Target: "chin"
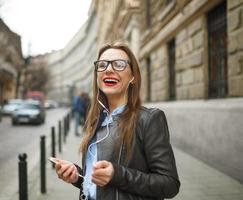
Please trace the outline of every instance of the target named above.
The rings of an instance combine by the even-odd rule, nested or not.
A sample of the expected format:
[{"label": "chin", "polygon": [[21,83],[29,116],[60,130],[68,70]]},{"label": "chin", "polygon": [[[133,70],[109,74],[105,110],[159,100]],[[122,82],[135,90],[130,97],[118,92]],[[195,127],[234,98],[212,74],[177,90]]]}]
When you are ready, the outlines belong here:
[{"label": "chin", "polygon": [[117,89],[113,88],[106,88],[102,90],[105,95],[109,96],[113,95],[117,95],[121,94],[121,91]]}]

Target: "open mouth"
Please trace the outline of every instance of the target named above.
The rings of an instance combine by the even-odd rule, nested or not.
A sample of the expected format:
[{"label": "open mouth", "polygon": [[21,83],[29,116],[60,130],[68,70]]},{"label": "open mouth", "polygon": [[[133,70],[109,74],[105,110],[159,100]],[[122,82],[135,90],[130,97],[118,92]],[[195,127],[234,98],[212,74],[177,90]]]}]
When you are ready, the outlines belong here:
[{"label": "open mouth", "polygon": [[105,78],[103,81],[106,86],[115,86],[118,82],[118,80],[116,79],[109,78]]}]

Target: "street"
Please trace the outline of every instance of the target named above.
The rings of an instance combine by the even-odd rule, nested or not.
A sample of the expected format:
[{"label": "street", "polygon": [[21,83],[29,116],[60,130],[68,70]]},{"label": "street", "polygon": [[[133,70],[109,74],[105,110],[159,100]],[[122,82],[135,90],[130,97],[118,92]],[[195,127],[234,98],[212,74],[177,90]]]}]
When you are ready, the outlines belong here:
[{"label": "street", "polygon": [[[10,119],[5,117],[0,124],[0,146],[1,150],[0,159],[0,200],[17,200],[19,196],[18,191],[18,154],[24,152],[28,154],[28,192],[30,200],[42,200],[65,199],[74,199],[78,197],[79,190],[76,188],[61,181],[57,177],[52,168],[50,163],[47,163],[46,175],[47,181],[47,194],[40,194],[39,165],[39,149],[40,135],[44,134],[47,136],[46,147],[50,146],[51,125],[57,127],[58,120],[63,120],[64,115],[67,113],[67,109],[55,109],[47,111],[46,123],[40,126],[28,125],[24,125],[12,127]],[[229,200],[233,199],[237,200],[241,200],[243,196],[243,189],[242,184],[223,173],[210,166],[205,163],[174,147],[174,151],[181,183],[180,193],[175,198],[175,200],[207,199],[208,200]],[[81,160],[77,152],[79,141],[74,135],[73,129],[74,127],[72,123],[69,135],[67,141],[64,146],[62,154],[60,156],[73,162],[77,163]],[[50,156],[50,148],[46,148],[47,150],[46,156]]]},{"label": "street", "polygon": [[[4,117],[0,125],[0,152],[1,150],[0,158],[0,199],[2,200],[10,197],[9,195],[13,194],[18,192],[18,155],[21,153],[26,153],[28,157],[27,156],[28,168],[28,175],[32,173],[29,173],[33,170],[39,160],[40,150],[40,135],[46,135],[46,147],[50,146],[51,127],[55,126],[57,134],[58,121],[63,119],[68,110],[63,108],[57,108],[59,109],[46,110],[46,120],[45,124],[41,125],[24,125],[12,126],[10,117]],[[29,176],[28,179],[32,179]]]}]

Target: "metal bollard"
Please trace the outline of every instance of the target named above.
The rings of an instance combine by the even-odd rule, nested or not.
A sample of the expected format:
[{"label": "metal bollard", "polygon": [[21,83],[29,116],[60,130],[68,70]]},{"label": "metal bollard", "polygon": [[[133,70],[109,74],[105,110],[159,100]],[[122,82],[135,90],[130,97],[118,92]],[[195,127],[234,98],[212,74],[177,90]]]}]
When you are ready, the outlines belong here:
[{"label": "metal bollard", "polygon": [[65,124],[66,136],[68,135],[68,129],[67,120],[67,116],[64,117],[65,121]]},{"label": "metal bollard", "polygon": [[45,137],[44,135],[40,137],[41,141],[40,139],[40,165],[41,163],[40,168],[40,184],[41,188],[40,189],[42,194],[46,193],[46,164],[45,166],[46,158],[45,141]]},{"label": "metal bollard", "polygon": [[71,115],[69,111],[68,118],[68,128],[70,131],[70,125]]},{"label": "metal bollard", "polygon": [[69,133],[69,119],[70,117],[68,112],[67,117],[67,129]]},{"label": "metal bollard", "polygon": [[68,120],[68,114],[66,117],[66,121],[67,131],[67,135],[69,133],[69,129]]},{"label": "metal bollard", "polygon": [[64,143],[66,143],[66,129],[65,116],[63,119],[63,135]]},{"label": "metal bollard", "polygon": [[18,167],[19,173],[19,200],[28,200],[28,186],[27,169],[27,163],[26,158],[27,160],[27,154],[25,153],[21,154],[20,153],[18,157],[19,159]]},{"label": "metal bollard", "polygon": [[59,153],[63,152],[62,151],[62,133],[61,126],[61,122],[59,119],[58,126],[58,145]]},{"label": "metal bollard", "polygon": [[[52,126],[51,131],[51,145],[52,149],[51,147],[52,150],[51,155],[52,157],[56,157],[55,146],[55,128],[56,127]],[[52,162],[52,168],[56,167],[55,166],[54,162],[53,164]]]}]

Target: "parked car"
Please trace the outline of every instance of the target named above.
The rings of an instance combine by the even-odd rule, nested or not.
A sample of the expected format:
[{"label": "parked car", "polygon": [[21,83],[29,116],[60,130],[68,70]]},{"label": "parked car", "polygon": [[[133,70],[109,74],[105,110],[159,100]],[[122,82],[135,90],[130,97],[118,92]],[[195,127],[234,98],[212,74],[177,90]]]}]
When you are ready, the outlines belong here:
[{"label": "parked car", "polygon": [[2,120],[2,107],[0,105],[0,123]]},{"label": "parked car", "polygon": [[2,114],[5,115],[10,115],[12,114],[14,110],[18,109],[18,107],[22,104],[23,100],[21,99],[12,99],[10,100],[9,100],[7,104],[4,105],[2,109]]},{"label": "parked car", "polygon": [[19,106],[17,110],[15,110],[12,114],[12,125],[16,125],[20,123],[30,123],[41,124],[45,122],[45,110],[44,108],[39,101],[31,100],[26,100]]},{"label": "parked car", "polygon": [[44,105],[45,108],[48,109],[56,108],[60,105],[57,104],[59,103],[53,100],[45,100]]}]

